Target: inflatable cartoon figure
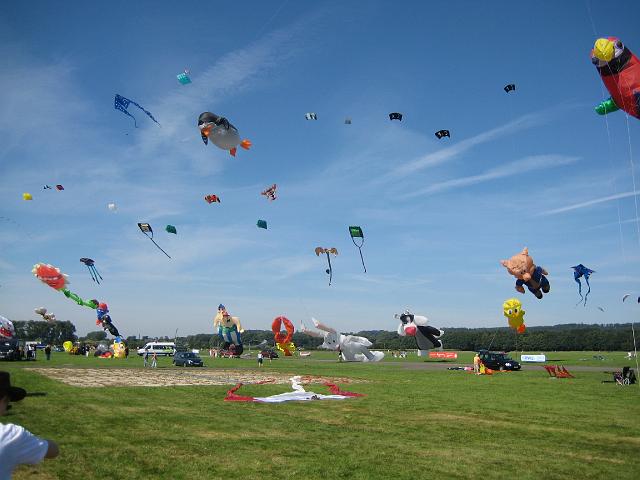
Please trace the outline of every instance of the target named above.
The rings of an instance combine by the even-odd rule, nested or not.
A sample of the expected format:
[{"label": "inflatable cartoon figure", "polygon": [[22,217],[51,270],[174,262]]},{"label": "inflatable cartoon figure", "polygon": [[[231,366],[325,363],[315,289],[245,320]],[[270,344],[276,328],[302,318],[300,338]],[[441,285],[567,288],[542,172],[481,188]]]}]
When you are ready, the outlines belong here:
[{"label": "inflatable cartoon figure", "polygon": [[367,347],[371,347],[373,345],[367,338],[358,336],[338,334],[336,330],[323,324],[312,318],[312,320],[316,328],[323,331],[324,333],[307,329],[303,322],[301,325],[301,332],[308,334],[308,335],[320,338],[324,338],[324,341],[320,348],[331,350],[340,350],[343,360],[348,361],[373,362],[378,362],[384,358],[384,353],[377,351],[369,351]]},{"label": "inflatable cartoon figure", "polygon": [[507,260],[501,260],[501,264],[506,267],[509,273],[517,278],[515,289],[521,293],[525,293],[524,285],[539,299],[543,299],[543,293],[549,293],[550,289],[550,284],[545,275],[549,273],[543,268],[534,264],[532,257],[529,256],[527,246],[520,253]]},{"label": "inflatable cartoon figure", "polygon": [[408,310],[401,314],[396,314],[395,318],[399,319],[401,323],[398,327],[397,332],[399,336],[412,336],[416,338],[419,356],[425,355],[428,350],[437,349],[441,350],[443,346],[440,338],[445,332],[433,326],[428,325],[428,321],[427,317],[413,314]]},{"label": "inflatable cartoon figure", "polygon": [[524,318],[525,312],[522,308],[521,302],[518,299],[513,298],[506,300],[503,304],[503,312],[504,316],[508,319],[509,326],[514,329],[519,333],[524,333],[526,329],[524,322]]},{"label": "inflatable cartoon figure", "polygon": [[243,351],[241,335],[244,331],[241,325],[238,317],[232,317],[227,311],[224,305],[220,304],[216,315],[213,322],[216,333],[221,337],[224,342],[223,349],[228,350],[232,344],[235,355],[239,356]]},{"label": "inflatable cartoon figure", "polygon": [[126,356],[126,345],[122,339],[121,337],[116,337],[112,346],[113,350],[113,357],[116,358],[125,358]]}]

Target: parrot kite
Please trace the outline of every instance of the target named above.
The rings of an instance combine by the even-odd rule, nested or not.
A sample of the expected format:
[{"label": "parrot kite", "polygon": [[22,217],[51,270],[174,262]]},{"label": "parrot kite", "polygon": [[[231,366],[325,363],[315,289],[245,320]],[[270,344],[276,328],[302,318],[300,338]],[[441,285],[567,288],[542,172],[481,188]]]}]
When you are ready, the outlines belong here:
[{"label": "parrot kite", "polygon": [[603,115],[621,109],[631,116],[640,119],[640,60],[616,37],[596,39],[591,56],[592,61],[596,67],[611,97],[598,105],[595,109],[598,114]]}]

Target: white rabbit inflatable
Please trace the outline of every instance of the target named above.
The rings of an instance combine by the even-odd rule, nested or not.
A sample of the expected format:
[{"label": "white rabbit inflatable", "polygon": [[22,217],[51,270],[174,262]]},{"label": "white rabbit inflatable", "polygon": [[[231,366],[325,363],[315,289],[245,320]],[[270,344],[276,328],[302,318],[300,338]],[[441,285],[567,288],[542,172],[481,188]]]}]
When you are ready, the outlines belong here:
[{"label": "white rabbit inflatable", "polygon": [[324,341],[320,348],[331,350],[340,350],[343,360],[347,361],[370,362],[378,362],[384,358],[384,353],[377,351],[369,351],[367,347],[371,347],[372,343],[367,338],[358,336],[338,334],[334,329],[323,324],[312,318],[315,327],[323,332],[306,329],[305,323],[301,322],[301,332],[319,338],[324,338]]}]

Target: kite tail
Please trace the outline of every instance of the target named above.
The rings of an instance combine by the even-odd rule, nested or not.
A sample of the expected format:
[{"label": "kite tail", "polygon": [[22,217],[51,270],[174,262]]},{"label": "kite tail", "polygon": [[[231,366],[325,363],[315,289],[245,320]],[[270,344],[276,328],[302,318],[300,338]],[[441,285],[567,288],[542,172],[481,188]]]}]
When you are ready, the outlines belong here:
[{"label": "kite tail", "polygon": [[352,236],[352,243],[359,249],[361,260],[364,270],[365,274],[366,272],[366,268],[363,257],[361,249],[364,243],[364,239],[363,238],[362,244],[358,245]]},{"label": "kite tail", "polygon": [[158,249],[164,253],[168,258],[172,258],[167,254],[167,252],[162,249],[153,239],[149,237],[150,239]]},{"label": "kite tail", "polygon": [[588,277],[585,276],[585,281],[588,286],[588,290],[585,295],[584,300],[584,306],[586,307],[587,298],[589,293],[590,293],[590,286]]},{"label": "kite tail", "polygon": [[331,285],[332,277],[332,268],[330,260],[330,256],[328,252],[326,253],[328,262],[329,270],[329,276],[330,274],[329,282],[329,286]]},{"label": "kite tail", "polygon": [[[94,265],[93,270],[94,272],[100,280],[104,280],[103,279],[95,267]],[[99,285],[100,282],[96,280]]]},{"label": "kite tail", "polygon": [[360,254],[362,264],[364,269],[364,273],[366,273],[367,272],[363,257],[362,252],[360,247],[358,247]]},{"label": "kite tail", "polygon": [[134,104],[136,106],[151,118],[154,122],[160,126],[159,122],[155,119],[151,113],[143,108],[142,106],[135,102],[130,100],[130,103]]},{"label": "kite tail", "polygon": [[578,283],[579,290],[579,294],[581,298],[581,299],[576,305],[576,306],[582,303],[584,299],[584,298],[581,292],[581,283],[579,279],[577,278],[575,278],[576,283]]}]

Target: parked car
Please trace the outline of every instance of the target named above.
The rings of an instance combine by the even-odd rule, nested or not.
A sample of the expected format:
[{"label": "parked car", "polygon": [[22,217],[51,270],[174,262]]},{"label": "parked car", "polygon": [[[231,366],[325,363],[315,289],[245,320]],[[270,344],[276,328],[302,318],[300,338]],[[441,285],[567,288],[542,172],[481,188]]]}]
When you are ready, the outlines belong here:
[{"label": "parked car", "polygon": [[485,367],[495,370],[509,370],[514,371],[522,369],[520,363],[510,358],[508,354],[504,352],[493,352],[486,350],[479,350],[479,356]]},{"label": "parked car", "polygon": [[275,351],[271,350],[263,350],[262,352],[263,358],[270,359],[279,358],[278,354]]},{"label": "parked car", "polygon": [[14,339],[4,339],[0,341],[0,359],[7,360],[21,360],[20,355],[19,346],[19,342]]},{"label": "parked car", "polygon": [[177,352],[174,356],[172,363],[177,366],[182,366],[184,367],[189,366],[198,366],[202,367],[203,363],[202,359],[196,354],[192,352]]}]

